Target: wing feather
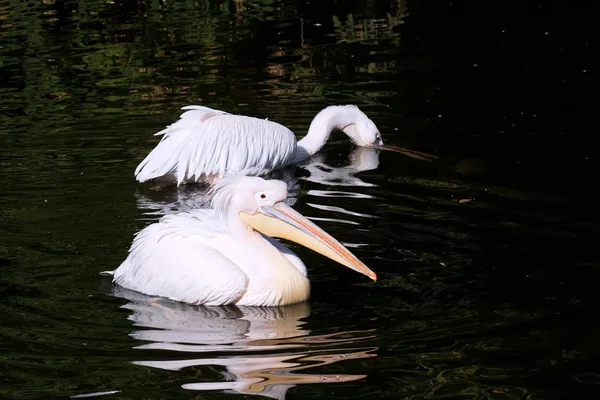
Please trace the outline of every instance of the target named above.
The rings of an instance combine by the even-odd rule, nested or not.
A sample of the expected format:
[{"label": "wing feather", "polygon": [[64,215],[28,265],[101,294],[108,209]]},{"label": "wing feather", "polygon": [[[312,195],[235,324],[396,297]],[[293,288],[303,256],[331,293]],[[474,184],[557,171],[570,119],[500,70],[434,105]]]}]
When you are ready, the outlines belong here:
[{"label": "wing feather", "polygon": [[114,271],[113,282],[123,287],[146,294],[160,296],[192,304],[221,305],[234,303],[241,297],[247,288],[248,278],[229,258],[211,246],[210,231],[215,237],[222,233],[210,218],[203,218],[215,213],[210,210],[197,210],[192,214],[185,213],[165,216],[157,223],[150,225],[138,233],[130,249],[129,257]]},{"label": "wing feather", "polygon": [[253,175],[264,175],[289,163],[296,148],[296,138],[290,130],[278,123],[251,117],[235,115],[201,106],[188,106],[178,121],[156,134],[164,136],[160,142],[138,166],[135,171],[136,179],[141,182],[167,175],[175,175],[178,184],[189,180],[200,181],[212,176],[223,176],[226,172]]}]

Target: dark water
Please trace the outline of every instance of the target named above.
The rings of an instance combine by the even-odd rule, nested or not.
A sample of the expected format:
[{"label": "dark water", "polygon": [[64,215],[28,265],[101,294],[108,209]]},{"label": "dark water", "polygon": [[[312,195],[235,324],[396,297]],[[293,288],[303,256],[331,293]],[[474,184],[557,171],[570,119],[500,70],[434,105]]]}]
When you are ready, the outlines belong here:
[{"label": "dark water", "polygon": [[[599,39],[591,10],[561,2],[474,3],[402,1],[124,1],[0,1],[0,321],[0,397],[20,399],[41,399],[88,395],[122,399],[216,399],[265,396],[276,398],[532,399],[595,398],[600,394],[599,262],[597,108]],[[133,169],[157,141],[152,135],[177,118],[181,105],[196,104],[277,120],[303,135],[315,113],[328,104],[357,103],[377,124],[388,143],[437,154],[440,160],[429,163],[401,156],[354,149],[341,135],[305,167],[296,169],[295,207],[348,245],[381,277],[375,284],[306,250],[294,247],[308,265],[313,287],[312,302],[282,309],[190,307],[166,301],[151,302],[135,293],[116,290],[97,273],[116,268],[125,257],[134,233],[164,213],[187,207],[186,189],[158,194],[133,180]]]}]

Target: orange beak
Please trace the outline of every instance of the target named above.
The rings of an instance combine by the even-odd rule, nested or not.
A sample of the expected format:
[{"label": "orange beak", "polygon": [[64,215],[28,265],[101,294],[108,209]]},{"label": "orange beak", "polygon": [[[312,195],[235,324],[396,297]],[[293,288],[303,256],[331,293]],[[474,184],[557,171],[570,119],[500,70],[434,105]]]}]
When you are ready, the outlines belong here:
[{"label": "orange beak", "polygon": [[268,236],[286,239],[297,243],[321,254],[349,268],[367,276],[375,281],[378,276],[338,241],[292,208],[281,202],[271,206],[260,207],[255,214],[240,212],[240,216],[245,223],[254,229]]}]

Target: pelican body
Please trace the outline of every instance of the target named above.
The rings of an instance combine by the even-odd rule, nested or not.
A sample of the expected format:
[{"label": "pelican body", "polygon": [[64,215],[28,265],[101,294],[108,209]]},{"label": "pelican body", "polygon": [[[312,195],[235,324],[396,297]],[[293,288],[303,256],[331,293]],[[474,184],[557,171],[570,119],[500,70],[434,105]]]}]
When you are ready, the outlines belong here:
[{"label": "pelican body", "polygon": [[226,176],[214,184],[211,208],[164,216],[160,221],[145,228],[136,235],[127,258],[112,274],[113,282],[123,287],[149,295],[156,295],[191,304],[220,305],[279,306],[301,302],[309,299],[310,287],[306,267],[295,253],[272,237],[288,239],[322,254],[375,280],[376,275],[338,241],[284,203],[287,196],[287,187],[284,182],[253,177]]},{"label": "pelican body", "polygon": [[160,142],[138,166],[135,171],[136,180],[142,182],[161,177],[174,177],[178,184],[192,182],[211,182],[227,173],[261,176],[280,168],[300,162],[317,152],[323,147],[333,131],[340,130],[347,134],[352,142],[360,146],[386,148],[375,124],[356,105],[329,106],[317,114],[310,125],[307,135],[298,142],[292,131],[279,123],[247,116],[236,115],[202,106],[191,106],[183,107],[184,112],[178,121],[155,135],[163,135]]}]

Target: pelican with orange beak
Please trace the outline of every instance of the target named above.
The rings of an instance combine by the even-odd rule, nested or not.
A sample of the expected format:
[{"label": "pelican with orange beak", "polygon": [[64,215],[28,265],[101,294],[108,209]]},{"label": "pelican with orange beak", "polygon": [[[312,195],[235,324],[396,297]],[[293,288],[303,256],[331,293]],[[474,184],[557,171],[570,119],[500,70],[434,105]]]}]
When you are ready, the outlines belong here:
[{"label": "pelican with orange beak", "polygon": [[376,274],[339,242],[316,225],[284,203],[287,196],[287,187],[284,182],[253,177],[227,176],[213,185],[211,208],[164,216],[160,221],[145,228],[136,235],[127,258],[115,271],[109,272],[113,277],[113,282],[123,287],[146,294],[160,296],[187,303],[210,305],[279,306],[306,301],[310,295],[310,286],[305,265],[295,253],[273,238],[287,239],[309,248],[376,281]]}]

